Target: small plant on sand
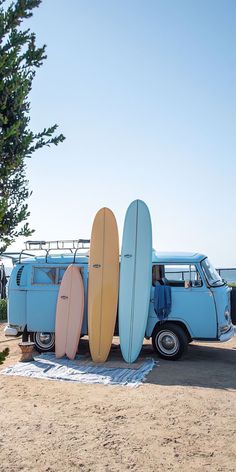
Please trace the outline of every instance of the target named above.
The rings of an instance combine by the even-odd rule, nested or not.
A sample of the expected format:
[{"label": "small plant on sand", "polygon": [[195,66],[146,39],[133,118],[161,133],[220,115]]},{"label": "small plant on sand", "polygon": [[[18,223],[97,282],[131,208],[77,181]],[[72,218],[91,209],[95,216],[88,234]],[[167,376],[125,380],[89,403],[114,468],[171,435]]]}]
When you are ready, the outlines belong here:
[{"label": "small plant on sand", "polygon": [[3,364],[4,361],[9,354],[9,348],[5,348],[1,353],[0,351],[0,364]]}]

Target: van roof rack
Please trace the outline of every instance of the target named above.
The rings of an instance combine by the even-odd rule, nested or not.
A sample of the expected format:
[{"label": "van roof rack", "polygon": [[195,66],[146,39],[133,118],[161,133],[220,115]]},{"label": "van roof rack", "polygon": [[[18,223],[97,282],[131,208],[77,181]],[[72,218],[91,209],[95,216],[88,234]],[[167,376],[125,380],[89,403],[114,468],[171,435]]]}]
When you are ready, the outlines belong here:
[{"label": "van roof rack", "polygon": [[[68,251],[74,255],[73,262],[74,263],[78,251],[83,250],[89,250],[90,246],[90,239],[78,239],[76,240],[65,240],[35,241],[29,240],[25,242],[25,251],[33,250],[34,251],[45,251],[46,253],[45,258],[45,262],[48,263],[48,258],[50,251],[62,251],[60,252]],[[23,256],[24,249],[21,254]]]},{"label": "van roof rack", "polygon": [[[90,246],[90,239],[78,239],[76,240],[57,240],[51,241],[37,240],[29,240],[25,242],[25,249],[19,252],[7,253],[2,253],[1,256],[6,257],[11,259],[13,264],[17,263],[17,262],[21,263],[25,258],[30,257],[35,257],[35,251],[45,251],[45,261],[47,264],[50,251],[59,251],[62,253],[65,251],[69,251],[73,256],[73,263],[75,263],[75,259],[78,251],[84,250],[87,251],[87,256]],[[31,250],[33,252],[27,252]]]},{"label": "van roof rack", "polygon": [[78,239],[76,240],[54,240],[50,241],[40,240],[35,241],[33,240],[29,240],[25,242],[25,250],[44,250],[48,251],[53,250],[69,250],[72,252],[74,250],[89,249],[90,245],[90,240],[88,239]]}]

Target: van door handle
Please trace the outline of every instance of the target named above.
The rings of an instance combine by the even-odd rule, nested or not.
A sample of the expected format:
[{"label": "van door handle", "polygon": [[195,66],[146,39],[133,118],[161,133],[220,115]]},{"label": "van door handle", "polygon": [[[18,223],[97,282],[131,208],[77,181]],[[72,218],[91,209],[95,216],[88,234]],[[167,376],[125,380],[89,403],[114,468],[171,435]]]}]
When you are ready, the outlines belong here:
[{"label": "van door handle", "polygon": [[68,299],[70,297],[62,295],[60,298],[63,299]]}]

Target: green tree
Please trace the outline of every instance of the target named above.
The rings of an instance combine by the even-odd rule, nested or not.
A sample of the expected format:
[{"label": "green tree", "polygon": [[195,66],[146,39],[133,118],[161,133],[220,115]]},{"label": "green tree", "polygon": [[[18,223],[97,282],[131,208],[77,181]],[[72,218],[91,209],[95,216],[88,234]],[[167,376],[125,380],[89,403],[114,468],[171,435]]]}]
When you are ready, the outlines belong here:
[{"label": "green tree", "polygon": [[0,251],[5,250],[7,246],[13,242],[17,236],[30,236],[32,232],[27,221],[29,214],[27,200],[31,193],[29,189],[26,174],[26,161],[36,150],[52,144],[56,145],[65,139],[62,134],[55,135],[57,124],[47,128],[36,134],[30,128],[30,108],[29,95],[37,69],[41,67],[46,57],[46,46],[36,47],[36,35],[28,30],[21,29],[22,22],[31,17],[35,8],[39,7],[41,0],[16,0],[6,7],[6,0],[0,0]]}]

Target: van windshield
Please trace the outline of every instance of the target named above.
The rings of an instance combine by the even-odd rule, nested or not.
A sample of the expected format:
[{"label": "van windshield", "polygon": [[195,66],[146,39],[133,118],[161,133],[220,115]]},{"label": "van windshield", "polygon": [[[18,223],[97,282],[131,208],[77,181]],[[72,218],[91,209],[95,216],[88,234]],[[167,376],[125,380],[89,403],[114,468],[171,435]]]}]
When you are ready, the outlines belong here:
[{"label": "van windshield", "polygon": [[205,258],[201,263],[201,265],[209,285],[214,286],[220,286],[224,285],[224,283],[219,274],[211,263],[208,258]]}]

